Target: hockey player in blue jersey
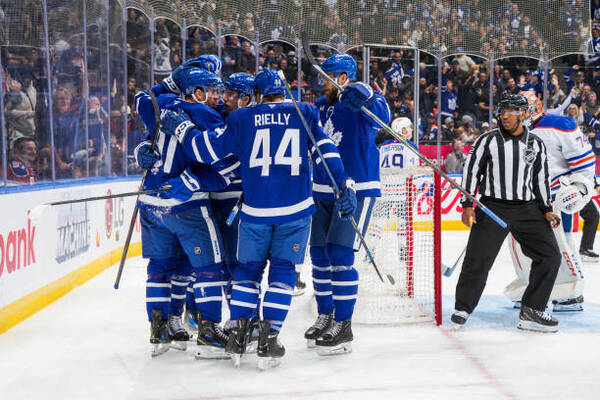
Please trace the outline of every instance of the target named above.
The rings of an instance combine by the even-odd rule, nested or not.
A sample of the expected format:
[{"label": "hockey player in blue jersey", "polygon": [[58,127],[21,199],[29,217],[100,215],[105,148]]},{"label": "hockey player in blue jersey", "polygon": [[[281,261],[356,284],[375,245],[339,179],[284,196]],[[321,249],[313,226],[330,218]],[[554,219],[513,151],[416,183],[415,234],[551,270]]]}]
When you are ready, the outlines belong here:
[{"label": "hockey player in blue jersey", "polygon": [[[242,194],[242,189],[240,169],[240,163],[233,154],[213,164],[213,167],[229,178],[231,183],[227,188],[210,194],[211,204],[217,225],[223,239],[223,252],[224,266],[223,271],[224,279],[227,283],[224,288],[226,297],[229,303],[231,295],[231,283],[234,271],[237,265],[237,243],[239,218],[236,214],[233,220],[228,224],[227,219]],[[254,77],[246,73],[234,73],[224,80],[225,91],[224,96],[224,108],[227,115],[239,108],[253,105],[254,99]]]},{"label": "hockey player in blue jersey", "polygon": [[[310,226],[310,217],[315,208],[310,186],[309,150],[315,160],[316,151],[292,103],[284,102],[285,96],[283,83],[274,70],[263,70],[255,77],[255,85],[263,102],[257,106],[238,109],[228,116],[225,129],[214,134],[193,129],[183,115],[166,113],[162,120],[164,133],[176,135],[190,155],[195,155],[198,161],[211,162],[232,153],[240,160],[244,199],[240,214],[238,253],[239,265],[235,271],[231,303],[231,319],[237,323],[231,332],[227,346],[235,365],[239,365],[240,358],[246,347],[249,320],[257,304],[260,280],[266,265],[270,261],[268,286],[263,299],[258,348],[259,369],[278,365],[286,350],[277,338],[290,308],[292,291],[295,283],[295,265],[303,262]],[[308,123],[342,193],[335,203],[336,210],[346,219],[355,212],[356,197],[335,145],[325,134],[320,124],[318,110],[312,105],[300,103],[300,109]],[[324,174],[321,163],[316,160],[315,171]],[[197,152],[190,152],[190,148],[196,148]]]},{"label": "hockey player in blue jersey", "polygon": [[[149,317],[152,321],[152,341],[155,345],[155,353],[164,352],[165,344],[169,338],[165,333],[165,324],[171,329],[171,321],[177,325],[178,332],[184,332],[180,317],[193,268],[196,275],[194,279],[195,301],[202,315],[204,335],[198,335],[198,344],[220,340],[225,343],[226,339],[218,325],[221,319],[221,272],[222,264],[220,235],[214,224],[207,191],[223,189],[229,182],[213,169],[186,156],[176,139],[159,132],[157,147],[161,158],[153,162],[148,141],[137,148],[136,157],[139,163],[151,168],[144,183],[144,189],[153,189],[172,182],[174,187],[173,194],[147,195],[140,196],[139,203],[142,226],[142,246],[143,256],[150,259],[148,267],[147,300]],[[195,125],[203,129],[216,129],[223,124],[220,115],[205,104],[220,83],[220,79],[215,74],[193,67],[187,71],[181,82],[186,101],[181,100],[173,94],[163,94],[158,97],[159,106],[163,111],[171,108],[184,109],[193,116]],[[136,97],[136,108],[150,132],[154,131],[154,112],[149,95],[140,92]],[[177,302],[176,310],[169,313],[168,323],[164,322],[168,315],[163,308]]]},{"label": "hockey player in blue jersey", "polygon": [[[325,174],[315,169],[313,188],[316,210],[312,220],[310,247],[314,291],[317,303],[318,319],[305,333],[309,348],[316,346],[319,354],[325,355],[351,351],[352,332],[351,321],[358,290],[358,273],[354,266],[354,253],[359,247],[359,239],[350,223],[341,219],[335,210],[333,190]],[[325,96],[316,101],[324,129],[338,149],[347,172],[354,181],[358,202],[354,217],[363,235],[368,225],[375,198],[380,196],[379,165],[379,152],[375,144],[375,138],[380,126],[360,111],[360,107],[364,105],[386,123],[390,122],[390,111],[383,96],[373,92],[372,88],[360,83],[350,83],[356,79],[357,64],[351,56],[344,54],[336,54],[325,60],[321,67],[345,89],[339,100],[337,89],[327,81],[323,81]]]}]

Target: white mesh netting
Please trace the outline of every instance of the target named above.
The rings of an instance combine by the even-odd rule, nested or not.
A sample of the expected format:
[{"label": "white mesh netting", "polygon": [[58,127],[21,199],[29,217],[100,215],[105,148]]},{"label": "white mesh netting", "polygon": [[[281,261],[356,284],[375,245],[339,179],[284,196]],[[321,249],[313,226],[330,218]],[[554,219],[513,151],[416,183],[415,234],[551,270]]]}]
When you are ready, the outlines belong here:
[{"label": "white mesh netting", "polygon": [[395,285],[384,284],[380,281],[363,248],[357,254],[355,265],[360,275],[359,293],[353,321],[359,323],[391,324],[433,321],[435,317],[435,307],[436,295],[434,280],[434,229],[440,229],[439,225],[434,227],[433,176],[431,168],[418,167],[399,169],[382,169],[381,175],[382,197],[377,199],[365,239],[382,274],[390,274],[395,281]]}]

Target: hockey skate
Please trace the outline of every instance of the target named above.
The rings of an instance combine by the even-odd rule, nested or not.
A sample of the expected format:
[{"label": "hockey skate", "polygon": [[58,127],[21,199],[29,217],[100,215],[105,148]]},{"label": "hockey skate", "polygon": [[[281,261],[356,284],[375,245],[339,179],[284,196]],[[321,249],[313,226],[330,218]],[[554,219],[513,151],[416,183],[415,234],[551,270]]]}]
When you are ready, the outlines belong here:
[{"label": "hockey skate", "polygon": [[333,321],[333,312],[328,314],[319,314],[314,324],[306,330],[304,336],[307,341],[307,348],[311,349],[316,347],[315,340],[319,337],[326,331],[329,329]]},{"label": "hockey skate", "polygon": [[168,351],[170,347],[170,339],[168,325],[167,321],[162,319],[162,310],[152,310],[151,317],[151,331],[150,342],[153,346],[152,357],[156,357]]},{"label": "hockey skate", "polygon": [[256,353],[258,345],[259,337],[259,319],[256,317],[254,317],[249,321],[248,336],[246,343],[246,347],[245,354]]},{"label": "hockey skate", "polygon": [[285,354],[285,349],[278,338],[279,332],[270,330],[271,325],[269,321],[259,321],[259,335],[257,352],[258,358],[258,369],[263,370],[276,367],[280,365],[281,359]]},{"label": "hockey skate", "polygon": [[198,325],[197,312],[186,309],[184,315],[183,321],[186,331],[188,331],[190,339],[188,340],[194,340],[197,336],[198,329]]},{"label": "hockey skate", "polygon": [[470,315],[470,314],[465,311],[459,311],[455,310],[452,315],[451,317],[451,321],[452,321],[456,330],[461,329],[464,327]]},{"label": "hockey skate", "polygon": [[228,354],[225,351],[225,346],[228,341],[228,336],[218,323],[209,321],[200,321],[197,340],[198,350],[195,356],[196,359],[225,359],[229,358]]},{"label": "hockey skate", "polygon": [[248,333],[250,322],[247,318],[239,318],[237,322],[236,326],[232,328],[225,349],[232,360],[234,367],[239,368],[241,361],[241,356],[246,352],[247,341],[249,336]]},{"label": "hockey skate", "polygon": [[588,249],[584,250],[580,250],[580,252],[579,253],[582,261],[592,263],[596,263],[600,261],[600,255],[596,253],[592,250],[591,249]]},{"label": "hockey skate", "polygon": [[298,296],[303,295],[306,289],[306,284],[305,282],[301,280],[300,272],[296,272],[296,282],[295,287],[293,291],[292,296]]},{"label": "hockey skate", "polygon": [[171,340],[170,346],[175,349],[183,351],[187,350],[187,342],[189,339],[189,334],[185,329],[181,317],[177,316],[169,315],[167,324],[168,326],[169,335]]},{"label": "hockey skate", "polygon": [[570,312],[583,311],[583,304],[584,300],[583,295],[577,296],[579,297],[568,299],[556,299],[552,301],[553,307],[553,312]]},{"label": "hockey skate", "polygon": [[558,331],[558,321],[546,312],[535,310],[527,306],[523,305],[520,312],[519,317],[520,321],[517,325],[517,329],[532,331],[553,333]]},{"label": "hockey skate", "polygon": [[343,354],[352,352],[352,348],[351,343],[353,339],[353,335],[351,327],[351,320],[345,320],[347,321],[336,322],[334,321],[330,327],[321,337],[317,338],[315,344],[316,344],[317,354],[323,356]]}]

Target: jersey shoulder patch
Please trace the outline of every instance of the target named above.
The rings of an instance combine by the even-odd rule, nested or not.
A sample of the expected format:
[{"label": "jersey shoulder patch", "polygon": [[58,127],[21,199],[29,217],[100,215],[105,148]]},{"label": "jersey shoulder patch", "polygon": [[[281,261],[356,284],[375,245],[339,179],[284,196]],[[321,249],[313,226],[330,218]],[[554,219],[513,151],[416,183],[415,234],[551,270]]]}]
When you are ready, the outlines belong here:
[{"label": "jersey shoulder patch", "polygon": [[17,160],[12,160],[9,164],[11,170],[15,177],[25,177],[27,176],[29,172],[27,168],[21,161]]},{"label": "jersey shoulder patch", "polygon": [[557,130],[563,132],[574,132],[577,128],[577,124],[571,117],[560,115],[546,114],[542,119],[535,127],[535,129],[550,129]]}]

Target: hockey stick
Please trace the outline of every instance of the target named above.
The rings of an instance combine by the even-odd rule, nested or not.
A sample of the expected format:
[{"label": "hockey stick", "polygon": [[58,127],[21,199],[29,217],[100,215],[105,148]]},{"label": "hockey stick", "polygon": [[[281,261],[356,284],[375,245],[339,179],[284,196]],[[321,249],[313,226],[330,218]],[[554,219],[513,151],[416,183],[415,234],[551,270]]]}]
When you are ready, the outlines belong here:
[{"label": "hockey stick", "polygon": [[231,226],[241,207],[243,202],[243,193],[242,193],[239,198],[238,200],[230,212],[226,221],[226,226]]},{"label": "hockey stick", "polygon": [[[297,102],[292,93],[291,88],[282,71],[278,69],[278,75],[283,82],[286,90],[291,99],[298,114],[316,150],[326,172],[333,186],[335,197],[339,198],[341,194],[340,190],[330,170],[314,136],[303,115],[299,107]],[[369,259],[381,281],[385,283],[385,281],[377,265],[353,216],[351,216],[350,221],[363,246],[364,246]],[[392,276],[388,274],[385,275],[391,285],[396,284]]]},{"label": "hockey stick", "polygon": [[78,199],[60,201],[42,204],[36,206],[32,209],[30,211],[29,217],[32,219],[36,219],[40,218],[45,211],[52,206],[80,203],[83,202],[93,201],[109,199],[126,197],[130,196],[148,194],[157,193],[171,190],[171,185],[166,185],[162,187],[157,189],[142,191],[128,192],[115,194],[102,196],[97,196]]},{"label": "hockey stick", "polygon": [[[492,219],[503,228],[507,228],[507,224],[492,211],[485,206],[472,195],[465,190],[461,185],[455,182],[443,171],[424,155],[416,149],[405,139],[386,124],[365,106],[361,106],[361,111],[367,115],[381,126],[384,130],[402,143],[437,173],[445,179],[465,196],[475,204]],[[310,45],[308,42],[308,36],[305,31],[302,35],[302,47],[307,58],[314,69],[324,78],[328,80],[331,84],[335,86],[340,94],[345,90],[319,66],[314,59],[310,50]]]},{"label": "hockey stick", "polygon": [[453,264],[451,268],[444,264],[442,264],[442,267],[443,275],[447,277],[450,277],[462,259],[465,254],[466,250],[466,245],[463,250],[458,257],[454,264]]},{"label": "hockey stick", "polygon": [[[127,235],[116,277],[114,285],[115,290],[119,288],[120,281],[131,240],[139,209],[137,203],[137,198],[136,201],[130,222]],[[155,151],[156,142],[158,137],[160,125],[160,116],[158,102],[151,88],[149,88],[148,93],[152,101],[155,119],[155,124],[151,146],[151,150]],[[142,176],[140,187],[140,192],[144,184],[148,171],[149,170],[145,170]]]}]

